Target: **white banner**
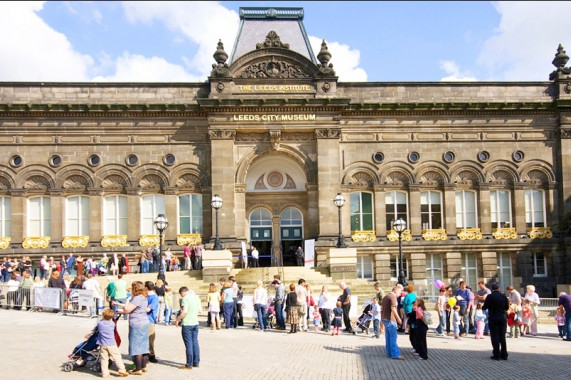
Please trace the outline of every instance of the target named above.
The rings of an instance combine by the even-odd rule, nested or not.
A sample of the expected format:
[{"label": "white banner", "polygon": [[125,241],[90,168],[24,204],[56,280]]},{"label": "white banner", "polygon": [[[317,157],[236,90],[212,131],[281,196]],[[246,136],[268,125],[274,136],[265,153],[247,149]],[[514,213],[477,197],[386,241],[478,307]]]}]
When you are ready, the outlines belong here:
[{"label": "white banner", "polygon": [[94,303],[93,290],[77,289],[79,290],[76,290],[78,294],[78,302],[79,306],[93,307]]},{"label": "white banner", "polygon": [[242,308],[243,316],[246,317],[253,318],[257,317],[257,312],[254,311],[253,302],[253,295],[244,295],[242,301]]},{"label": "white banner", "polygon": [[37,307],[57,309],[61,308],[61,288],[49,288],[45,287],[43,288],[37,287],[39,288],[35,288],[34,295],[34,306]]},{"label": "white banner", "polygon": [[315,267],[315,242],[314,238],[309,240],[305,240],[305,267],[311,268]]}]

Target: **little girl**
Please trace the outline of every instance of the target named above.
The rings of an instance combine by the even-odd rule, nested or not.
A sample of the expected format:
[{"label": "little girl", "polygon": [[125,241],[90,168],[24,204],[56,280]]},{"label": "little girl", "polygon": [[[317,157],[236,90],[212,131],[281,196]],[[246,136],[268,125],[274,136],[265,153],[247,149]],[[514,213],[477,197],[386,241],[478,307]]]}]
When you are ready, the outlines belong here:
[{"label": "little girl", "polygon": [[460,333],[460,318],[461,320],[459,313],[460,307],[456,304],[453,308],[453,320],[454,338],[456,339],[460,339],[459,335]]},{"label": "little girl", "polygon": [[524,298],[523,303],[522,314],[521,312],[522,318],[523,330],[521,334],[522,336],[525,335],[529,334],[529,330],[531,322],[531,316],[532,310],[529,299],[525,299]]},{"label": "little girl", "polygon": [[483,332],[484,332],[485,322],[486,317],[485,316],[482,309],[483,304],[482,303],[478,303],[474,318],[477,328],[476,330],[475,339],[484,339]]},{"label": "little girl", "polygon": [[417,298],[414,305],[414,309],[413,309],[416,314],[414,333],[415,349],[415,354],[417,354],[420,360],[428,360],[427,351],[427,343],[426,338],[428,327],[423,321],[423,317],[426,310],[425,304],[423,298]]},{"label": "little girl", "polygon": [[313,317],[314,331],[317,331],[320,323],[321,314],[320,314],[318,305],[316,305],[314,306]]},{"label": "little girl", "polygon": [[220,312],[220,308],[221,296],[214,283],[210,283],[209,287],[209,291],[207,295],[208,309],[209,313],[209,317],[211,324],[211,328],[213,331],[215,329],[219,330],[221,325],[220,320],[219,314]]},{"label": "little girl", "polygon": [[[510,337],[514,338],[518,338],[521,332],[520,331],[521,321],[519,321],[518,316],[519,309],[517,304],[514,304],[510,303],[509,308],[507,314],[507,324],[510,329]],[[515,336],[514,333],[514,328],[515,330]]]},{"label": "little girl", "polygon": [[559,338],[564,338],[565,317],[565,311],[563,305],[560,305],[557,309],[557,310],[556,314],[554,318],[556,321],[559,333]]},{"label": "little girl", "polygon": [[341,321],[343,313],[342,304],[339,300],[336,305],[336,308],[333,309],[333,313],[334,317],[332,323],[332,334],[330,335],[339,335],[339,329],[341,326]]}]

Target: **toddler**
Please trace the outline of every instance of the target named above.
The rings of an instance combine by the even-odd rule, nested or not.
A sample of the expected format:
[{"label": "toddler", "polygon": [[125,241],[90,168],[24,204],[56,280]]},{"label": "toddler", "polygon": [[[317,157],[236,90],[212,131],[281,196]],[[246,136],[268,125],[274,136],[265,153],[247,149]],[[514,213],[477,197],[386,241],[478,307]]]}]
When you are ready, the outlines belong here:
[{"label": "toddler", "polygon": [[330,335],[339,335],[339,329],[341,326],[341,322],[343,313],[342,304],[339,300],[336,305],[336,308],[333,309],[333,315],[334,317],[332,323],[332,334]]},{"label": "toddler", "polygon": [[482,303],[478,303],[476,311],[474,316],[474,320],[476,324],[476,330],[475,339],[484,339],[483,332],[484,332],[485,324],[486,317],[482,309],[483,304]]},{"label": "toddler", "polygon": [[453,320],[454,338],[456,339],[460,339],[459,335],[460,333],[460,322],[461,318],[459,314],[460,308],[457,304],[453,308]]},{"label": "toddler", "polygon": [[[519,308],[517,304],[513,304],[510,302],[508,311],[507,312],[507,323],[510,330],[510,337],[518,338],[521,332],[520,330],[521,322],[519,318],[518,311],[519,313]],[[515,330],[515,336],[514,333],[514,328]]]},{"label": "toddler", "polygon": [[116,325],[114,321],[113,322],[114,311],[110,308],[103,310],[102,315],[103,318],[97,323],[98,334],[96,343],[100,346],[101,370],[102,377],[105,378],[110,376],[109,369],[109,357],[111,357],[117,366],[119,375],[123,377],[128,376],[128,374],[126,370],[119,350],[115,338],[115,329]]},{"label": "toddler", "polygon": [[316,305],[314,306],[313,317],[314,331],[317,331],[320,323],[321,314],[320,314],[318,305]]},{"label": "toddler", "polygon": [[559,338],[564,338],[565,317],[565,311],[563,305],[560,305],[557,309],[556,314],[554,318],[556,321],[559,333]]},{"label": "toddler", "polygon": [[523,330],[521,335],[524,335],[529,334],[529,330],[531,322],[531,315],[532,311],[530,301],[529,299],[525,299],[524,298],[523,303],[522,314],[521,312],[522,318]]},{"label": "toddler", "polygon": [[378,303],[378,299],[377,297],[373,297],[371,307],[368,313],[372,316],[373,325],[374,333],[374,337],[378,339],[380,336],[380,323],[381,315],[380,306]]}]

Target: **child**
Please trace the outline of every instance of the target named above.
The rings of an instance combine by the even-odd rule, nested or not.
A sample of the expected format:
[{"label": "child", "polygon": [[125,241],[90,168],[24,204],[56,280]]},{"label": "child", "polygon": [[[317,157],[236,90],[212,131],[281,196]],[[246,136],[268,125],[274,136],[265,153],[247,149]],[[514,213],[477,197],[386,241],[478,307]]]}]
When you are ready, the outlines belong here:
[{"label": "child", "polygon": [[216,287],[214,283],[210,283],[209,287],[209,291],[207,295],[209,318],[211,325],[211,330],[215,329],[219,330],[221,325],[219,316],[220,310],[220,303],[222,298]]},{"label": "child", "polygon": [[[556,314],[554,318],[556,321],[559,332],[559,337],[564,339],[565,316],[565,311],[563,305],[560,305],[557,309]],[[565,337],[566,338],[568,339],[568,337]]]},{"label": "child", "polygon": [[[520,311],[518,305],[510,302],[508,311],[507,312],[507,323],[510,330],[510,337],[514,338],[518,338],[521,332],[520,330],[521,322],[519,318],[518,312]],[[515,330],[515,336],[514,333],[514,328]]]},{"label": "child", "polygon": [[165,294],[164,298],[165,302],[165,325],[170,325],[171,315],[172,315],[173,299],[172,289],[168,286],[166,286],[165,290]]},{"label": "child", "polygon": [[532,310],[531,306],[530,301],[529,299],[525,299],[524,298],[523,303],[522,314],[521,312],[522,318],[523,330],[521,334],[522,336],[525,335],[529,334],[529,330],[531,322],[531,316]]},{"label": "child", "polygon": [[381,314],[380,307],[378,303],[378,299],[377,297],[373,297],[371,307],[368,313],[372,316],[373,325],[374,333],[374,338],[380,338],[380,324]]},{"label": "child", "polygon": [[486,320],[485,314],[484,314],[482,309],[483,303],[478,303],[474,318],[477,328],[476,330],[475,339],[484,339],[483,332],[484,332],[485,324],[485,318]]},{"label": "child", "polygon": [[423,298],[418,298],[415,302],[413,307],[416,314],[415,315],[414,339],[415,355],[417,353],[420,360],[428,360],[427,351],[427,345],[426,338],[428,327],[423,321],[423,317],[426,310],[425,304]]},{"label": "child", "polygon": [[114,311],[108,308],[102,311],[102,315],[103,319],[98,322],[97,326],[98,334],[96,343],[100,346],[101,368],[102,377],[105,378],[110,376],[109,369],[109,357],[112,358],[118,368],[118,374],[123,377],[129,376],[125,368],[125,367],[115,339],[115,329],[116,325],[114,321],[112,321],[114,315]]},{"label": "child", "polygon": [[460,307],[456,304],[453,308],[453,324],[454,334],[454,338],[460,340],[459,333],[460,335],[460,318],[461,320],[459,313]]},{"label": "child", "polygon": [[317,331],[320,323],[321,313],[320,314],[318,305],[314,305],[313,317],[314,331]]},{"label": "child", "polygon": [[332,324],[332,334],[330,335],[339,335],[339,329],[341,326],[341,321],[343,313],[342,304],[339,300],[336,304],[336,308],[333,309],[333,314],[334,316]]}]

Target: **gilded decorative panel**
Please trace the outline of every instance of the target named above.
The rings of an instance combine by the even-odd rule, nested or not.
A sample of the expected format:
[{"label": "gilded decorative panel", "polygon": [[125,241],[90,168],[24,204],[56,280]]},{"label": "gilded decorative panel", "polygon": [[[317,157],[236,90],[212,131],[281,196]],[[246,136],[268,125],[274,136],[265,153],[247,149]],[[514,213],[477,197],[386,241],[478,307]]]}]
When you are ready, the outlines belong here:
[{"label": "gilded decorative panel", "polygon": [[37,237],[26,237],[22,243],[22,247],[26,249],[48,248],[51,237],[47,236],[41,236]]},{"label": "gilded decorative panel", "polygon": [[126,246],[127,244],[127,235],[104,235],[102,238],[101,242],[101,246],[106,247],[119,247]]},{"label": "gilded decorative panel", "polygon": [[553,235],[550,227],[535,227],[527,229],[527,230],[529,237],[533,239],[538,238],[552,238]]},{"label": "gilded decorative panel", "polygon": [[457,235],[460,240],[481,240],[482,238],[482,234],[479,228],[467,228],[463,229],[457,229]]},{"label": "gilded decorative panel", "polygon": [[517,237],[516,229],[514,228],[494,228],[496,229],[492,229],[492,233],[495,239],[516,239]]},{"label": "gilded decorative panel", "polygon": [[446,240],[447,236],[446,231],[443,229],[425,229],[427,230],[422,230],[422,236],[424,240],[431,241],[442,240]]},{"label": "gilded decorative panel", "polygon": [[375,231],[368,231],[362,230],[364,231],[353,231],[352,234],[352,240],[355,242],[374,242],[376,239]]},{"label": "gilded decorative panel", "polygon": [[11,240],[11,238],[9,237],[0,237],[0,249],[5,249],[9,248]]},{"label": "gilded decorative panel", "polygon": [[159,235],[153,234],[149,234],[151,235],[141,235],[139,241],[139,245],[142,246],[152,246],[159,245]]},{"label": "gilded decorative panel", "polygon": [[[398,237],[398,233],[394,230],[389,230],[391,231],[388,231],[387,237],[389,241],[398,241],[399,235]],[[412,236],[410,230],[407,229],[402,232],[402,238],[401,236],[402,241],[410,241],[412,240]]]},{"label": "gilded decorative panel", "polygon": [[80,247],[82,248],[87,247],[87,246],[89,242],[89,236],[65,236],[62,241],[62,246],[65,248],[76,248]]},{"label": "gilded decorative panel", "polygon": [[185,246],[186,244],[195,245],[201,243],[202,239],[202,235],[200,234],[180,234],[178,235],[177,236],[177,245],[181,246]]}]

